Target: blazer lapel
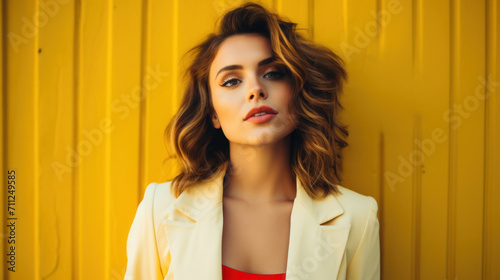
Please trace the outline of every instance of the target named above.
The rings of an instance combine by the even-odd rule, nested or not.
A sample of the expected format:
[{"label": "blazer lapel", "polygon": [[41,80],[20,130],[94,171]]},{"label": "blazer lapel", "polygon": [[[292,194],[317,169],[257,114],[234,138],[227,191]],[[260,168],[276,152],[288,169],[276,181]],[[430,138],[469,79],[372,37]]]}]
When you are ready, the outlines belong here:
[{"label": "blazer lapel", "polygon": [[[191,189],[182,193],[166,211],[164,218],[162,222],[166,235],[171,257],[169,272],[173,274],[176,280],[205,279],[222,279],[222,243],[223,215],[222,208],[224,171],[212,180],[195,186]],[[287,280],[298,279],[304,279],[327,280],[336,279],[341,265],[345,266],[343,259],[345,255],[345,248],[351,224],[333,225],[327,222],[343,214],[343,209],[333,195],[321,200],[314,200],[310,198],[296,176],[297,193],[293,206],[291,216],[291,224],[287,262]]]},{"label": "blazer lapel", "polygon": [[345,213],[335,197],[331,195],[321,200],[314,200],[308,195],[297,177],[296,177],[297,193],[292,210],[291,217],[291,226],[287,264],[287,280],[295,279],[328,280],[336,279],[341,265],[346,266],[344,259],[345,255],[345,248],[350,230],[351,224],[331,224],[331,220]]},{"label": "blazer lapel", "polygon": [[168,209],[162,222],[164,227],[171,256],[169,272],[172,271],[175,280],[207,279],[208,280],[222,279],[222,234],[223,226],[222,197],[224,170],[223,174],[208,182],[198,184],[188,191],[184,191],[174,202],[170,208]]}]

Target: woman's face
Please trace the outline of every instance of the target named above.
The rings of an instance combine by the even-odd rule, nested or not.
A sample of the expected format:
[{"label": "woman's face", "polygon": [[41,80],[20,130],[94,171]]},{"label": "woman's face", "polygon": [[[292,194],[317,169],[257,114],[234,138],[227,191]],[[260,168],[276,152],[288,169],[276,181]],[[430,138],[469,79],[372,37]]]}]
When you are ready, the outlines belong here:
[{"label": "woman's face", "polygon": [[[229,37],[222,43],[210,68],[209,79],[211,96],[215,113],[212,117],[212,121],[215,128],[222,128],[224,134],[231,143],[254,145],[270,144],[281,140],[292,132],[295,128],[295,118],[288,112],[288,106],[292,91],[290,83],[290,78],[286,73],[284,66],[272,60],[271,46],[269,40],[261,35],[255,34],[237,34]],[[258,118],[244,120],[249,110],[264,105],[270,107],[277,112],[272,119],[260,123],[252,122]],[[263,115],[260,119],[272,117]]]}]

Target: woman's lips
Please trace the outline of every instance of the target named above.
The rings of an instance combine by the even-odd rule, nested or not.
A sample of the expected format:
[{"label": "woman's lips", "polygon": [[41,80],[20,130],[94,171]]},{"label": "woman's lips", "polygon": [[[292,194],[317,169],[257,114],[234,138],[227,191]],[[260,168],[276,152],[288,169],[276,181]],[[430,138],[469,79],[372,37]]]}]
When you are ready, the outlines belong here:
[{"label": "woman's lips", "polygon": [[260,105],[262,106],[255,107],[250,109],[247,114],[243,120],[246,120],[256,114],[262,113],[277,114],[278,112],[272,108],[268,106],[264,105]]},{"label": "woman's lips", "polygon": [[266,114],[258,116],[253,116],[245,120],[252,123],[264,123],[269,121],[275,117],[276,117],[277,114],[266,113]]}]

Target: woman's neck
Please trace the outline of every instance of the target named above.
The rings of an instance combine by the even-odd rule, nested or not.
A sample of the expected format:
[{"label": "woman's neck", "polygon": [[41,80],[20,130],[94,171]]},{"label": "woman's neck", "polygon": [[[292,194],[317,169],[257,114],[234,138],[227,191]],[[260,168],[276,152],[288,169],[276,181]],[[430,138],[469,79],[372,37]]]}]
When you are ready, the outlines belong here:
[{"label": "woman's neck", "polygon": [[245,200],[249,202],[264,203],[269,202],[292,201],[296,195],[296,187],[295,176],[291,168],[290,157],[290,135],[279,142],[259,146],[243,145],[230,143],[230,162],[224,188],[224,196]]}]

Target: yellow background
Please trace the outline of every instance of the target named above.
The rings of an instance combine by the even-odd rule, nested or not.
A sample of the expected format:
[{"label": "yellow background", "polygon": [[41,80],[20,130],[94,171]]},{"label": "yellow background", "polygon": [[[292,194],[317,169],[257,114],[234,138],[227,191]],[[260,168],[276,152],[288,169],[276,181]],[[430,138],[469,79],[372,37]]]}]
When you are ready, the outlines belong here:
[{"label": "yellow background", "polygon": [[[215,20],[228,9],[244,2],[225,0],[135,0],[2,0],[1,5],[1,84],[2,184],[0,205],[2,213],[2,279],[123,279],[126,265],[126,238],[138,204],[148,183],[163,180],[172,174],[161,165],[164,158],[163,130],[179,104],[184,66],[180,56],[214,30]],[[500,138],[499,5],[497,0],[344,0],[268,1],[263,4],[298,23],[304,35],[331,48],[346,60],[350,80],[342,99],[342,121],[349,125],[349,145],[346,154],[344,186],[376,198],[379,204],[383,279],[500,279]],[[7,272],[7,170],[16,171],[16,273]]]}]

